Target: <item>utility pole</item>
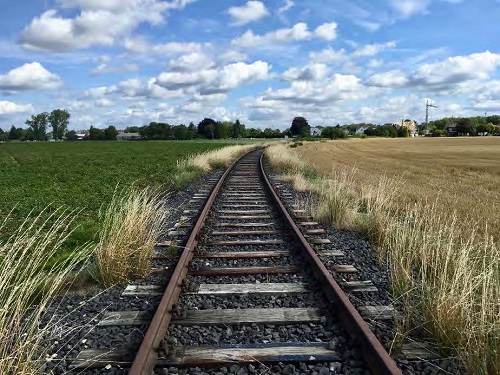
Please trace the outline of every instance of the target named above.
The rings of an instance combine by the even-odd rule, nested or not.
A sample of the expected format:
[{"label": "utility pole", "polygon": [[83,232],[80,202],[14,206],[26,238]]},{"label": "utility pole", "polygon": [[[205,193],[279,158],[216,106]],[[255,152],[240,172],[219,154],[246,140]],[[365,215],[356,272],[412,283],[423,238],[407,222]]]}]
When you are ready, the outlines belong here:
[{"label": "utility pole", "polygon": [[429,116],[429,109],[430,107],[434,108],[438,108],[438,107],[434,105],[429,103],[429,101],[427,101],[426,104],[426,130],[428,130]]}]

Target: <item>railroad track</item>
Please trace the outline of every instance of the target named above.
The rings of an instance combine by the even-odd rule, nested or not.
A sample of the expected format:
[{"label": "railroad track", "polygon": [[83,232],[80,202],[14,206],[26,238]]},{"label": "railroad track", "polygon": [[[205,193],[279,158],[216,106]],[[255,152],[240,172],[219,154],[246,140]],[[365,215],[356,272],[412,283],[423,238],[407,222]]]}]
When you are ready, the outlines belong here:
[{"label": "railroad track", "polygon": [[[230,373],[288,373],[312,371],[319,373],[365,373],[367,369],[374,374],[401,374],[400,370],[344,293],[369,292],[374,288],[370,281],[359,280],[337,283],[319,258],[338,257],[342,254],[334,250],[319,250],[320,246],[330,241],[320,236],[324,233],[302,210],[287,211],[264,171],[261,149],[245,155],[230,166],[211,192],[196,194],[204,205],[184,245],[184,249],[165,290],[157,285],[129,285],[124,294],[145,297],[162,294],[160,303],[152,319],[139,311],[109,311],[99,324],[106,326],[131,326],[143,324],[150,319],[149,327],[137,352],[133,353],[123,349],[106,348],[82,350],[71,366],[77,370],[111,365],[130,366],[130,374],[168,373],[174,368],[211,368],[226,366]],[[333,270],[340,274],[356,274],[356,267],[348,264],[337,264]],[[366,306],[363,312],[373,316],[382,313],[380,306]],[[243,370],[242,364],[251,364]]]}]

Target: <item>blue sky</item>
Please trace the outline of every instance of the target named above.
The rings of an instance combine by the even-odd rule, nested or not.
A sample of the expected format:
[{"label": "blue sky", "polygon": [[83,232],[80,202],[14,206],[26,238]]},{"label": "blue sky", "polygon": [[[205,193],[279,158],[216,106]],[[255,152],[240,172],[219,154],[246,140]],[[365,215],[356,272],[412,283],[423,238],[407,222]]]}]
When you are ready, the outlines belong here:
[{"label": "blue sky", "polygon": [[31,114],[65,107],[71,114],[71,128],[141,125],[155,120],[173,124],[198,122],[207,116],[219,120],[240,120],[248,126],[287,128],[294,116],[305,116],[313,126],[360,122],[386,123],[407,117],[422,122],[425,116],[425,100],[431,100],[439,107],[431,112],[431,117],[478,115],[500,113],[500,21],[500,0],[265,0],[261,1],[155,0],[0,0],[0,127],[6,130],[13,124],[20,127]]}]

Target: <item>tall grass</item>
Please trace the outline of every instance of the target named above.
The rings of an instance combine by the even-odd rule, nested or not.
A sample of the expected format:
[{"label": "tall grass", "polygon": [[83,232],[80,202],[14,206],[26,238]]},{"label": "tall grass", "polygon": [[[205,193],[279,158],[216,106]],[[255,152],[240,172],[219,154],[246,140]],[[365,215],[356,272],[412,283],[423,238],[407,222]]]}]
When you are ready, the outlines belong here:
[{"label": "tall grass", "polygon": [[[53,317],[46,316],[53,297],[64,290],[71,275],[78,270],[78,266],[92,252],[89,245],[75,249],[70,258],[51,266],[51,260],[60,250],[74,228],[75,212],[57,208],[53,213],[43,212],[35,218],[27,218],[8,239],[0,243],[0,374],[30,374],[41,373],[40,368],[45,361],[43,356],[48,352],[44,339],[51,331],[55,323]],[[8,218],[0,224],[0,231],[4,228]],[[49,321],[41,326],[42,319]]]},{"label": "tall grass", "polygon": [[196,170],[205,173],[218,168],[225,168],[229,166],[231,162],[243,154],[261,146],[257,144],[252,144],[250,145],[234,145],[225,147],[211,151],[207,151],[202,153],[190,156],[177,162],[177,169],[180,171],[191,171]]},{"label": "tall grass", "polygon": [[101,213],[101,227],[98,243],[95,250],[95,256],[99,272],[100,280],[104,286],[108,287],[123,282],[146,276],[150,272],[152,251],[162,230],[169,211],[162,202],[162,197],[159,193],[147,188],[141,190],[131,187],[116,190],[110,203]]},{"label": "tall grass", "polygon": [[486,230],[478,230],[478,226],[466,218],[458,218],[453,211],[443,211],[441,205],[423,202],[405,207],[394,204],[404,187],[381,176],[376,185],[361,185],[354,183],[360,179],[353,178],[357,171],[338,168],[329,176],[310,178],[309,167],[288,146],[270,146],[266,152],[269,161],[277,169],[287,174],[291,181],[301,181],[301,188],[309,191],[316,196],[316,205],[310,210],[316,218],[337,227],[353,229],[365,235],[376,245],[380,261],[387,264],[391,272],[391,282],[394,296],[400,303],[403,317],[398,326],[402,335],[417,328],[434,341],[448,354],[454,355],[461,359],[469,374],[500,374],[500,249]]}]

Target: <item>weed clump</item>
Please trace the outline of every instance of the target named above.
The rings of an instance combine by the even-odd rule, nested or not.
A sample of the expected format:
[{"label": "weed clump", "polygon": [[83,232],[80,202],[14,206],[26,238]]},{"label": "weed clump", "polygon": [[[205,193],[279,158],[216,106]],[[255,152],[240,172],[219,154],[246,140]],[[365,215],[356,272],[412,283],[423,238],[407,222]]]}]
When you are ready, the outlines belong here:
[{"label": "weed clump", "polygon": [[101,213],[102,224],[98,244],[95,251],[95,256],[98,267],[100,280],[104,286],[108,287],[123,282],[146,276],[150,271],[152,252],[169,211],[163,204],[161,195],[150,189],[139,190],[134,188],[116,190],[110,203]]}]

